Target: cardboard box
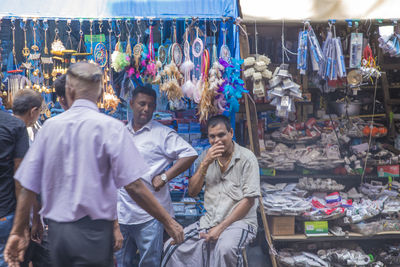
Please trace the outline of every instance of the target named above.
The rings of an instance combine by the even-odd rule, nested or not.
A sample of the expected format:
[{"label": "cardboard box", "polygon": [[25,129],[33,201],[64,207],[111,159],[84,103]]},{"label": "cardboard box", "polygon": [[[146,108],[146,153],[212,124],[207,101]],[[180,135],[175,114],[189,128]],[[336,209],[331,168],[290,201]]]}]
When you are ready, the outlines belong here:
[{"label": "cardboard box", "polygon": [[270,230],[271,234],[276,236],[283,235],[294,235],[295,231],[295,217],[293,216],[270,216],[269,218]]},{"label": "cardboard box", "polygon": [[399,165],[385,165],[383,166],[379,166],[377,167],[378,177],[387,177],[391,176],[392,177],[399,177]]},{"label": "cardboard box", "polygon": [[305,222],[304,223],[304,227],[305,235],[308,236],[329,236],[328,223],[327,221],[307,221]]}]

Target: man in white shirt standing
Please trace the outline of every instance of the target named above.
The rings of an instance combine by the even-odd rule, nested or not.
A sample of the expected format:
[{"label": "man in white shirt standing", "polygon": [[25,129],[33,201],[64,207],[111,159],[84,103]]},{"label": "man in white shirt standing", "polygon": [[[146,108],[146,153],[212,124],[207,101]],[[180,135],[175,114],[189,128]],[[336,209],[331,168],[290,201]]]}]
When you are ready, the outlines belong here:
[{"label": "man in white shirt standing", "polygon": [[[132,135],[135,144],[150,169],[142,178],[145,184],[164,208],[173,216],[173,210],[168,185],[168,181],[172,179],[189,168],[197,157],[197,152],[181,137],[172,129],[157,122],[151,119],[156,107],[156,93],[149,85],[139,86],[132,92],[130,104],[133,111],[133,119],[127,126]],[[125,267],[132,266],[132,261],[138,248],[140,255],[139,267],[156,267],[160,266],[161,259],[163,248],[163,228],[162,224],[137,205],[129,196],[125,189],[119,189],[118,208],[118,220],[124,240],[122,249],[116,252],[118,267]],[[174,161],[173,166],[167,170],[164,170]]]}]

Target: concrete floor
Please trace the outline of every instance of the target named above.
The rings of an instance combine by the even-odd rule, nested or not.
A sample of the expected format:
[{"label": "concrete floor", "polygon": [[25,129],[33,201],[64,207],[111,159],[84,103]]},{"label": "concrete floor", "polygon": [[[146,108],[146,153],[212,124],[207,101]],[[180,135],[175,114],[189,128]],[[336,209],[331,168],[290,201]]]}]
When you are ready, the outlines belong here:
[{"label": "concrete floor", "polygon": [[247,249],[247,255],[248,263],[248,267],[271,267],[272,265],[270,263],[269,255],[265,255],[261,249],[260,245],[255,245],[257,246],[249,246]]}]

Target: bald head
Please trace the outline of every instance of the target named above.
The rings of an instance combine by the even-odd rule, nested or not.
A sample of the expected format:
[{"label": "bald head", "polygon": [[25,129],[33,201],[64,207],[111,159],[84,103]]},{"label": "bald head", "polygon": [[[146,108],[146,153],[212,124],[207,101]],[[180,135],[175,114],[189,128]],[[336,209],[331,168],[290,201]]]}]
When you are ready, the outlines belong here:
[{"label": "bald head", "polygon": [[77,99],[85,99],[89,100],[93,102],[97,102],[101,94],[101,90],[102,78],[103,74],[101,68],[95,64],[86,62],[80,62],[71,65],[68,69],[67,73],[66,84],[66,96],[69,103],[73,103]]}]

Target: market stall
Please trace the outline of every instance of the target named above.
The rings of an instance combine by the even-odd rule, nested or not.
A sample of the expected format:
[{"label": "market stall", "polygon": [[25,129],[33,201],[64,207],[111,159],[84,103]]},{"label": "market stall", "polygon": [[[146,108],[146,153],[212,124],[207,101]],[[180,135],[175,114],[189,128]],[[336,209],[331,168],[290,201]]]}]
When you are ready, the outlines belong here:
[{"label": "market stall", "polygon": [[[208,146],[202,124],[210,116],[223,113],[231,117],[235,127],[235,114],[239,109],[239,100],[246,91],[240,78],[240,68],[239,47],[234,21],[237,15],[236,1],[199,1],[190,5],[184,1],[128,1],[87,1],[83,9],[80,1],[71,1],[61,9],[58,1],[32,1],[28,3],[5,2],[0,8],[1,71],[1,108],[7,110],[11,108],[14,95],[21,89],[30,88],[43,94],[46,104],[40,118],[42,124],[46,119],[56,116],[63,111],[55,94],[54,85],[55,79],[65,73],[70,64],[81,61],[90,61],[102,66],[104,73],[103,96],[98,105],[101,111],[126,122],[133,118],[129,107],[130,91],[139,83],[151,83],[158,93],[156,119],[160,122],[173,128],[200,153]],[[184,225],[196,219],[203,213],[202,202],[202,194],[196,199],[187,197],[187,183],[196,166],[192,166],[189,170],[170,183],[170,187],[176,215]]]}]

